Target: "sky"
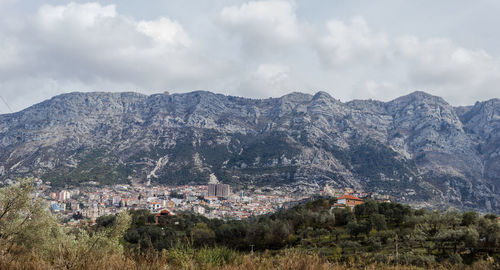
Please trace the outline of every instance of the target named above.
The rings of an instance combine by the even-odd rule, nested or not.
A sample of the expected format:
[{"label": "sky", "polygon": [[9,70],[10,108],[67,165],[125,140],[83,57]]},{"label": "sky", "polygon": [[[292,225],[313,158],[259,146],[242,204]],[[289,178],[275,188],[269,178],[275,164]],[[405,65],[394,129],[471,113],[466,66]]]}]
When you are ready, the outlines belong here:
[{"label": "sky", "polygon": [[421,0],[417,1],[403,0],[270,0],[250,1],[228,0],[154,0],[148,1],[126,0],[86,2],[82,1],[0,0],[0,114],[18,111],[56,95],[69,92],[109,91],[114,92],[132,91],[148,94],[165,92],[178,93],[199,90],[253,98],[277,97],[296,91],[311,93],[324,90],[339,100],[372,99],[387,101],[417,90],[440,96],[453,105],[471,105],[475,102],[500,97],[500,0]]}]

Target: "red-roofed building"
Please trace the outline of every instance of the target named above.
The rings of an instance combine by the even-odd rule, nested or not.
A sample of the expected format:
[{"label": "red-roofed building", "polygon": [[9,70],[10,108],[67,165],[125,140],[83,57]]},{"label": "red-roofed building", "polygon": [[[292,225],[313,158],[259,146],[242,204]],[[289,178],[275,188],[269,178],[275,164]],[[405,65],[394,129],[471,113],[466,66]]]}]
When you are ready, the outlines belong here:
[{"label": "red-roofed building", "polygon": [[347,206],[344,204],[334,203],[333,207],[331,208],[344,208]]},{"label": "red-roofed building", "polygon": [[159,219],[163,216],[172,216],[172,213],[167,210],[162,210],[162,211],[156,214],[155,217],[155,224],[159,224]]},{"label": "red-roofed building", "polygon": [[344,195],[342,196],[337,198],[337,204],[342,205],[353,208],[355,206],[363,203],[363,199],[350,195]]}]

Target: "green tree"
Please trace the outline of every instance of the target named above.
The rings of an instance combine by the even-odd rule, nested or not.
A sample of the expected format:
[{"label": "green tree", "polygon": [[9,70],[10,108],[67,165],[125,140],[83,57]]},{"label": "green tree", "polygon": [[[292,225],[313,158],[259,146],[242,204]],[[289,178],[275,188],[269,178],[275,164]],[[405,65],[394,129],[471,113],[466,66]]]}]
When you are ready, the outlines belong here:
[{"label": "green tree", "polygon": [[22,247],[31,250],[43,251],[44,255],[50,249],[61,236],[61,232],[54,217],[47,211],[44,204],[40,199],[33,197],[34,188],[32,179],[20,180],[14,185],[0,189],[0,253],[11,253],[14,246]]},{"label": "green tree", "polygon": [[499,252],[500,250],[500,225],[499,223],[494,221],[492,224],[487,227],[486,243],[489,249],[493,251],[494,252]]},{"label": "green tree", "polygon": [[386,223],[385,216],[380,214],[374,214],[370,216],[370,219],[371,227],[377,229],[375,230],[379,231],[387,229],[387,225]]},{"label": "green tree", "polygon": [[333,211],[335,219],[335,224],[338,226],[342,226],[346,225],[354,220],[354,216],[352,212],[349,209],[345,208],[337,208]]},{"label": "green tree", "polygon": [[464,226],[475,225],[477,224],[479,219],[479,215],[475,212],[469,211],[470,212],[465,212],[462,216],[462,225]]},{"label": "green tree", "polygon": [[196,224],[191,232],[191,237],[194,244],[194,245],[199,246],[204,246],[211,245],[214,243],[215,239],[215,232],[209,228],[207,224],[203,222],[201,222]]},{"label": "green tree", "polygon": [[368,217],[372,215],[373,214],[377,214],[378,212],[378,203],[372,200],[368,200],[362,204],[358,205],[356,205],[354,211],[357,218],[359,219],[363,217]]},{"label": "green tree", "polygon": [[85,230],[81,229],[75,234],[66,233],[57,243],[57,250],[52,253],[52,260],[56,264],[56,268],[71,269],[81,269],[88,265],[98,265],[104,260],[106,260],[108,255],[119,255],[123,256],[123,247],[121,241],[126,230],[130,227],[131,217],[127,212],[121,212],[116,215],[116,219],[113,226],[105,227],[92,234]]}]

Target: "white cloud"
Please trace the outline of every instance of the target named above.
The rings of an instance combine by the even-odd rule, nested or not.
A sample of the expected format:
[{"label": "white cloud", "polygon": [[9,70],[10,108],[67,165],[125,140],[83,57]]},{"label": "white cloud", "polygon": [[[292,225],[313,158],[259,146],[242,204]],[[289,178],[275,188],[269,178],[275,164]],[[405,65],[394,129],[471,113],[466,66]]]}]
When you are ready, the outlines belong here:
[{"label": "white cloud", "polygon": [[431,89],[437,94],[447,96],[448,100],[454,103],[463,103],[472,98],[477,99],[491,98],[497,96],[495,89],[500,83],[500,63],[499,59],[492,56],[482,50],[471,50],[456,45],[448,39],[420,39],[414,36],[404,36],[395,39],[394,46],[399,59],[405,62],[408,73],[408,81],[412,84]]},{"label": "white cloud", "polygon": [[350,25],[338,20],[331,20],[326,23],[327,33],[313,38],[313,42],[318,52],[321,62],[328,68],[344,68],[350,65],[358,65],[362,63],[379,63],[385,56],[389,43],[385,34],[381,33],[374,33],[368,26],[366,22],[363,18],[358,16],[351,19]]},{"label": "white cloud", "polygon": [[[65,92],[71,90],[62,88],[69,85],[78,86],[83,91],[95,90],[104,91],[125,85],[136,86],[134,90],[144,91],[198,87],[203,88],[204,82],[220,74],[225,68],[224,62],[207,58],[179,23],[169,18],[161,17],[154,20],[139,20],[117,13],[115,5],[102,5],[98,3],[71,3],[60,6],[44,5],[32,16],[26,19],[25,25],[14,32],[0,29],[0,72],[1,88],[9,87],[9,90],[0,90],[10,100],[15,100],[14,91],[27,93],[54,86],[59,89],[50,92]],[[31,86],[25,82],[36,83]]]},{"label": "white cloud", "polygon": [[275,63],[264,63],[259,65],[244,78],[240,83],[238,87],[241,91],[240,94],[243,94],[248,97],[256,97],[254,98],[268,97],[287,94],[292,91],[296,90],[298,83],[291,76],[292,71],[289,66]]},{"label": "white cloud", "polygon": [[5,8],[14,3],[20,1],[18,0],[0,0],[0,8]]},{"label": "white cloud", "polygon": [[34,32],[33,44],[40,44],[38,48],[33,49],[36,53],[34,61],[41,63],[44,59],[50,68],[51,75],[62,79],[77,78],[84,80],[90,80],[103,78],[153,87],[168,86],[171,82],[174,87],[176,82],[187,78],[196,80],[195,75],[201,78],[203,74],[192,74],[199,69],[189,67],[206,65],[193,48],[189,37],[180,24],[167,18],[161,18],[150,21],[139,21],[117,14],[114,5],[104,6],[96,3],[86,4],[79,4],[71,3],[64,6],[43,6],[38,12],[30,28],[25,30]]},{"label": "white cloud", "polygon": [[4,36],[0,36],[0,71],[2,71],[7,72],[9,68],[10,69],[17,65],[18,65],[19,55],[19,48],[16,44],[16,41]]},{"label": "white cloud", "polygon": [[410,74],[414,80],[423,83],[449,83],[447,82],[461,83],[474,82],[483,77],[483,74],[487,74],[496,64],[493,58],[483,51],[468,50],[455,45],[450,40],[444,39],[432,39],[422,40],[413,36],[405,36],[396,39],[394,46],[401,58],[406,60],[409,64]]},{"label": "white cloud", "polygon": [[[168,12],[176,5],[181,6],[180,2],[168,6],[169,10],[158,11],[153,15],[135,13],[132,2],[120,1],[113,5],[94,3],[70,3],[62,5],[41,5],[39,0],[0,1],[0,93],[17,110],[55,94],[71,91],[136,91],[151,93],[166,90],[174,92],[202,89],[257,98],[281,95],[293,91],[313,92],[322,89],[345,101],[354,98],[388,100],[415,90],[422,90],[442,96],[452,104],[471,104],[475,101],[499,96],[497,88],[500,83],[500,60],[494,51],[464,45],[451,38],[400,31],[392,31],[395,27],[372,20],[380,15],[374,10],[371,17],[366,15],[367,10],[350,9],[364,15],[344,19],[328,12],[316,12],[324,6],[331,8],[338,5],[324,3],[320,6],[308,1],[292,1],[280,0],[248,1],[238,5],[224,6],[229,1],[214,1],[209,12],[201,9],[208,6],[187,0],[190,10],[183,9],[183,15]],[[0,103],[0,114],[8,110]]]},{"label": "white cloud", "polygon": [[286,80],[288,77],[287,73],[289,72],[289,67],[287,66],[282,65],[278,64],[261,64],[263,65],[259,65],[255,73],[256,76],[270,81],[275,82]]},{"label": "white cloud", "polygon": [[[78,91],[137,91],[143,91],[142,88],[130,83],[120,83],[103,79],[97,79],[92,82],[83,82],[76,79],[52,79],[46,76],[29,76],[29,75],[20,80],[8,80],[0,82],[0,94],[6,101],[13,110],[18,110],[34,103],[41,102],[53,96],[63,93]],[[0,113],[10,113],[10,110],[0,100]]]},{"label": "white cloud", "polygon": [[386,81],[380,80],[379,81],[373,80],[368,80],[360,83],[355,87],[357,93],[350,98],[364,99],[369,98],[380,100],[388,100],[393,98],[401,94],[402,89],[401,85],[396,84],[390,81]]},{"label": "white cloud", "polygon": [[301,30],[295,14],[295,6],[291,1],[270,0],[268,1],[253,1],[237,6],[224,7],[221,12],[218,20],[221,25],[232,34],[241,38],[244,48],[249,51],[257,49],[264,49],[275,48],[292,44],[298,41],[302,38]]},{"label": "white cloud", "polygon": [[153,21],[140,21],[137,26],[137,30],[143,33],[152,38],[157,42],[162,45],[172,46],[177,47],[188,47],[191,45],[191,41],[189,37],[180,24],[167,18],[160,18],[159,20]]},{"label": "white cloud", "polygon": [[97,26],[103,20],[110,18],[115,18],[117,15],[115,5],[102,6],[97,3],[87,3],[83,4],[69,3],[68,5],[60,6],[44,5],[38,10],[37,17],[37,21],[41,27],[50,30],[57,27],[61,24],[70,24],[70,25],[83,28]]},{"label": "white cloud", "polygon": [[336,20],[327,22],[327,31],[323,33],[319,32],[311,40],[323,66],[336,75],[342,74],[343,85],[351,89],[350,98],[370,98],[387,100],[414,90],[424,90],[436,95],[440,95],[453,104],[466,104],[472,100],[478,100],[499,97],[495,91],[496,85],[500,85],[500,61],[483,50],[472,50],[460,47],[447,38],[430,38],[424,39],[413,36],[396,36],[392,37],[383,32],[376,32],[369,28],[365,20],[360,17],[354,17],[349,24]]}]

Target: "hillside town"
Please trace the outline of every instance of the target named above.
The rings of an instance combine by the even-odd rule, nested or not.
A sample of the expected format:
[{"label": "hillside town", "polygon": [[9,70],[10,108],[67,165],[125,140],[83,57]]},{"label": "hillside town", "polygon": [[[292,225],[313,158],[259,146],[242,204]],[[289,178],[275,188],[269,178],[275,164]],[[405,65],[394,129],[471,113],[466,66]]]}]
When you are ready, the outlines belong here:
[{"label": "hillside town", "polygon": [[286,187],[250,187],[233,192],[230,186],[219,182],[215,176],[211,175],[207,185],[190,185],[176,186],[156,185],[152,186],[148,183],[119,184],[111,186],[101,187],[96,183],[90,182],[79,187],[55,190],[50,186],[50,182],[45,182],[40,179],[35,180],[36,190],[35,196],[45,200],[50,211],[58,215],[64,223],[71,225],[77,225],[83,220],[94,222],[98,217],[117,213],[125,210],[146,209],[154,213],[167,213],[171,215],[188,211],[202,215],[208,218],[231,219],[239,220],[254,216],[272,213],[280,209],[284,209],[319,196],[329,196],[338,198],[334,207],[352,207],[363,202],[363,198],[370,198],[382,201],[391,201],[391,196],[355,190],[351,188],[339,189],[333,189],[326,184],[321,191],[305,193],[290,192]]}]

